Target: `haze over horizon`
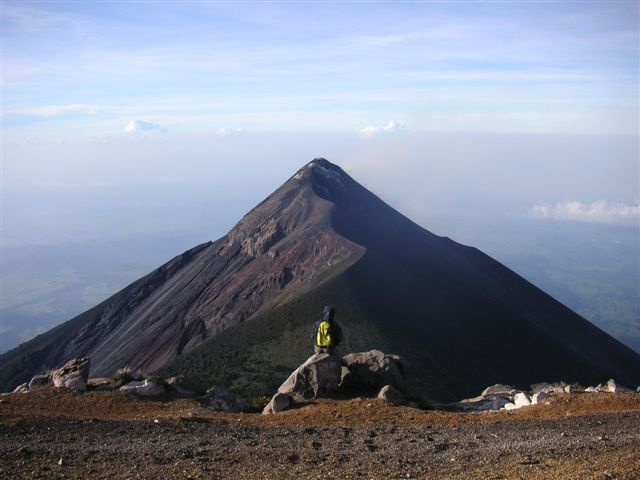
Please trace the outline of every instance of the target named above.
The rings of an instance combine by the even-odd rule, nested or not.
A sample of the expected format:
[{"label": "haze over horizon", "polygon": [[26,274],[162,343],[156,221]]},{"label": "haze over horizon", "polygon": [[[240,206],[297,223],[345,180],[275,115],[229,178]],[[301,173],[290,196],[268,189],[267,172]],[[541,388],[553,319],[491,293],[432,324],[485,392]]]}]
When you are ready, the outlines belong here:
[{"label": "haze over horizon", "polygon": [[103,3],[2,1],[2,142],[2,278],[0,344],[23,322],[22,340],[94,304],[173,255],[198,243],[220,237],[245,213],[314,156],[328,158],[390,204],[432,232],[481,248],[601,326],[623,317],[625,334],[640,349],[639,182],[638,3],[634,1],[582,2],[374,2],[316,3],[252,2],[153,2]]}]

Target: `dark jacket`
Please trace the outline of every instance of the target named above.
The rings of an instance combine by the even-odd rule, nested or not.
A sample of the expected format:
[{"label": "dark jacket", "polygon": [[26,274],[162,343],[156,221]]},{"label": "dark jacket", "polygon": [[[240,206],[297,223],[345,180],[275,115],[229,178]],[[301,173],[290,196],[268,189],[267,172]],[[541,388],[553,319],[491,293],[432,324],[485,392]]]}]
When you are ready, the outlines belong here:
[{"label": "dark jacket", "polygon": [[316,341],[316,337],[318,328],[320,323],[325,320],[329,322],[331,326],[331,335],[332,343],[331,348],[335,348],[342,340],[342,332],[341,328],[338,323],[334,319],[335,311],[332,306],[328,305],[324,307],[323,314],[322,318],[316,321],[314,324],[311,336],[311,339],[315,347]]}]

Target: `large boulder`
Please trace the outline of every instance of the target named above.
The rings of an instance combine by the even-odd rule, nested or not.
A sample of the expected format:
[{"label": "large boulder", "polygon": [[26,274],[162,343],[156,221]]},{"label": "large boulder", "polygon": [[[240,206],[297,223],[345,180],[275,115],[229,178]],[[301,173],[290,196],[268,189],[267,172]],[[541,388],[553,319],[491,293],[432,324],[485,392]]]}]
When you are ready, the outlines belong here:
[{"label": "large boulder", "polygon": [[340,384],[342,370],[340,358],[330,354],[324,353],[319,353],[311,356],[290,375],[278,389],[278,393],[289,395],[296,401],[313,398],[327,394],[337,389]]},{"label": "large boulder", "polygon": [[281,393],[276,393],[272,398],[270,402],[264,407],[262,414],[271,414],[279,412],[285,410],[289,409],[295,402],[289,395]]},{"label": "large boulder", "polygon": [[51,373],[51,378],[54,386],[59,388],[64,387],[76,391],[85,391],[87,388],[87,383],[89,374],[90,362],[90,358],[78,358],[68,362],[59,369]]},{"label": "large boulder", "polygon": [[407,392],[408,380],[408,372],[409,368],[407,362],[397,355],[391,354],[386,354],[378,350],[371,350],[371,351],[347,354],[343,358],[343,363],[348,369],[343,376],[340,387],[349,390],[357,390],[373,392],[377,392],[386,385],[390,385],[401,391]]},{"label": "large boulder", "polygon": [[132,381],[121,387],[120,386],[120,391],[127,393],[132,393],[136,395],[143,396],[154,396],[164,394],[166,391],[164,386],[162,382],[159,382],[154,379],[146,379],[142,381]]}]

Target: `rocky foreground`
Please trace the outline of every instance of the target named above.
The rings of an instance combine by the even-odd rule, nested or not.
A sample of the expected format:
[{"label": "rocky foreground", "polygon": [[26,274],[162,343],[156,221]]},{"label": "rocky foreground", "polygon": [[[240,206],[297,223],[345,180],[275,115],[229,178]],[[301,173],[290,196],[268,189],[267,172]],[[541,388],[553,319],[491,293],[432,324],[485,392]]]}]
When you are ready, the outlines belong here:
[{"label": "rocky foreground", "polygon": [[544,403],[510,411],[467,413],[417,409],[370,398],[309,400],[300,403],[293,409],[273,415],[218,413],[191,398],[163,397],[145,399],[119,392],[77,392],[49,387],[3,397],[0,403],[0,478],[23,479],[87,478],[222,479],[408,478],[523,479],[631,479],[640,478],[640,396],[635,393],[553,393]]}]

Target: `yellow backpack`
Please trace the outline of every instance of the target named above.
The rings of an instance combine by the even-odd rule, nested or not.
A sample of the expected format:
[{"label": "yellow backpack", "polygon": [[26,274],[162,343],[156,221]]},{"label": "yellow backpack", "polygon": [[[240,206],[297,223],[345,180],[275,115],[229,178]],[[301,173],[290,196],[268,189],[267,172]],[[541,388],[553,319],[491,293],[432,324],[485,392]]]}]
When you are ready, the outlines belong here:
[{"label": "yellow backpack", "polygon": [[331,324],[327,321],[322,321],[319,325],[317,330],[316,339],[316,345],[323,348],[330,347],[332,342],[330,331]]}]

